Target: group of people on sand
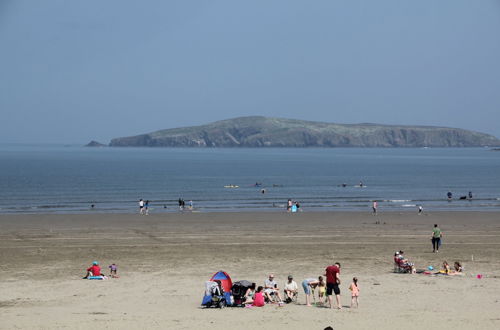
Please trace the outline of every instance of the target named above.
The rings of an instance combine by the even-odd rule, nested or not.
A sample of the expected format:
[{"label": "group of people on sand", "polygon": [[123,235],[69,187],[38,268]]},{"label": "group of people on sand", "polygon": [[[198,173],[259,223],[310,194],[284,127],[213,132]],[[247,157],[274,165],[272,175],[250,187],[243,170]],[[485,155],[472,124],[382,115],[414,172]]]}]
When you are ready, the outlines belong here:
[{"label": "group of people on sand", "polygon": [[[107,279],[108,277],[101,272],[101,269],[98,261],[93,261],[92,265],[86,270],[86,275],[82,278],[85,279]],[[118,266],[114,263],[108,266],[108,267],[110,271],[109,277],[113,278],[117,278],[119,277],[117,273],[118,269]]]},{"label": "group of people on sand", "polygon": [[[302,281],[302,287],[306,298],[306,306],[312,306],[312,300],[316,301],[315,291],[317,290],[318,302],[316,305],[326,306],[327,301],[330,308],[342,309],[340,294],[340,287],[341,282],[340,277],[341,264],[337,262],[333,265],[327,267],[323,276],[318,276],[318,278],[307,278]],[[299,288],[292,275],[289,275],[281,293],[281,291],[273,274],[269,274],[269,278],[264,281],[264,286],[256,286],[255,282],[247,291],[244,297],[244,302],[247,307],[255,306],[256,307],[263,307],[266,303],[276,303],[281,306],[295,300],[299,292]],[[351,294],[351,308],[359,307],[358,299],[360,291],[357,277],[354,277],[349,287]],[[335,305],[332,297],[335,296]]]},{"label": "group of people on sand", "polygon": [[415,264],[409,261],[404,255],[404,251],[396,251],[394,255],[394,260],[396,265],[400,268],[409,273],[421,273],[429,275],[431,274],[438,275],[459,275],[463,274],[463,269],[462,264],[458,261],[454,262],[453,268],[450,267],[449,263],[445,260],[442,264],[442,269],[434,273],[430,272],[435,269],[431,266],[428,267],[427,270],[422,270],[416,271]]}]

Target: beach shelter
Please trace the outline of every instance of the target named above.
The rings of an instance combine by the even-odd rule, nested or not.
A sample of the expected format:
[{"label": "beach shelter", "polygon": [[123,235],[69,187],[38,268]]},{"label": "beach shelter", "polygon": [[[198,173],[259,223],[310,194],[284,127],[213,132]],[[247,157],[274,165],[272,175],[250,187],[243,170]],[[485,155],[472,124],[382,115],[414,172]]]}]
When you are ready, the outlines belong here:
[{"label": "beach shelter", "polygon": [[232,281],[229,275],[225,272],[221,270],[214,274],[210,280],[211,281],[219,280],[220,281],[224,291],[227,292],[231,292],[232,285]]}]

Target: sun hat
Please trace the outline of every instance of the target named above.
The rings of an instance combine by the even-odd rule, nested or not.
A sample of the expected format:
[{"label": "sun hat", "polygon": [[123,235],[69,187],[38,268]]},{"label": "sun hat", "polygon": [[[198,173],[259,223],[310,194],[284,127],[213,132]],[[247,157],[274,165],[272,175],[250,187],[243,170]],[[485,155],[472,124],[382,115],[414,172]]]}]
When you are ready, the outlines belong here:
[{"label": "sun hat", "polygon": [[290,275],[289,274],[288,279],[293,279],[293,277],[294,276]]},{"label": "sun hat", "polygon": [[98,265],[99,264],[98,261],[93,261],[93,265]]}]

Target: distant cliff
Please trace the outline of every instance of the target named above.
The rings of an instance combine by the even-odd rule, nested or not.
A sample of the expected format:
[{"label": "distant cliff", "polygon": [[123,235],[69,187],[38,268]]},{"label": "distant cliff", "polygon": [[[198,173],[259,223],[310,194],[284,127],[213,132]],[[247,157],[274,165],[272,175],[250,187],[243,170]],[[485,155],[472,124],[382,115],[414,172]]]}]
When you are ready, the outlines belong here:
[{"label": "distant cliff", "polygon": [[455,128],[424,126],[408,126],[365,124],[337,124],[255,116],[230,119],[199,126],[169,129],[162,130],[146,134],[112,139],[110,143],[111,147],[465,147],[500,146],[500,140],[491,135]]}]

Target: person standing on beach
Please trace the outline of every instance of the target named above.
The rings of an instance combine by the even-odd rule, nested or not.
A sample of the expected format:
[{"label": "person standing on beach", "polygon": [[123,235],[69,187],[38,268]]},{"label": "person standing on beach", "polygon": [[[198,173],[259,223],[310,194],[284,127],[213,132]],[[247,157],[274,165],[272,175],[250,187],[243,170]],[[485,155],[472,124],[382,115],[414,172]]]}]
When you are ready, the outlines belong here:
[{"label": "person standing on beach", "polygon": [[419,205],[418,208],[418,215],[421,215],[423,213],[423,209],[422,205]]},{"label": "person standing on beach", "polygon": [[139,202],[139,211],[141,215],[144,214],[144,203],[143,199],[140,199]]},{"label": "person standing on beach", "polygon": [[432,234],[432,238],[433,252],[437,253],[440,246],[441,241],[442,233],[441,229],[439,228],[437,224],[434,224],[433,232]]},{"label": "person standing on beach", "polygon": [[377,212],[378,204],[376,200],[374,200],[373,203],[372,207],[373,213],[373,215],[377,215]]},{"label": "person standing on beach", "polygon": [[149,215],[149,200],[146,200],[144,204],[145,214],[145,215]]},{"label": "person standing on beach", "polygon": [[355,304],[357,309],[359,307],[359,303],[358,300],[360,289],[359,291],[358,280],[355,276],[349,288],[349,289],[351,292],[351,308],[355,308],[354,307]]},{"label": "person standing on beach", "polygon": [[337,305],[337,309],[342,309],[340,294],[339,284],[341,283],[339,275],[340,274],[340,270],[341,266],[338,262],[333,265],[328,266],[325,271],[327,288],[326,291],[328,297],[328,301],[331,309],[333,309],[333,293],[335,294]]}]

